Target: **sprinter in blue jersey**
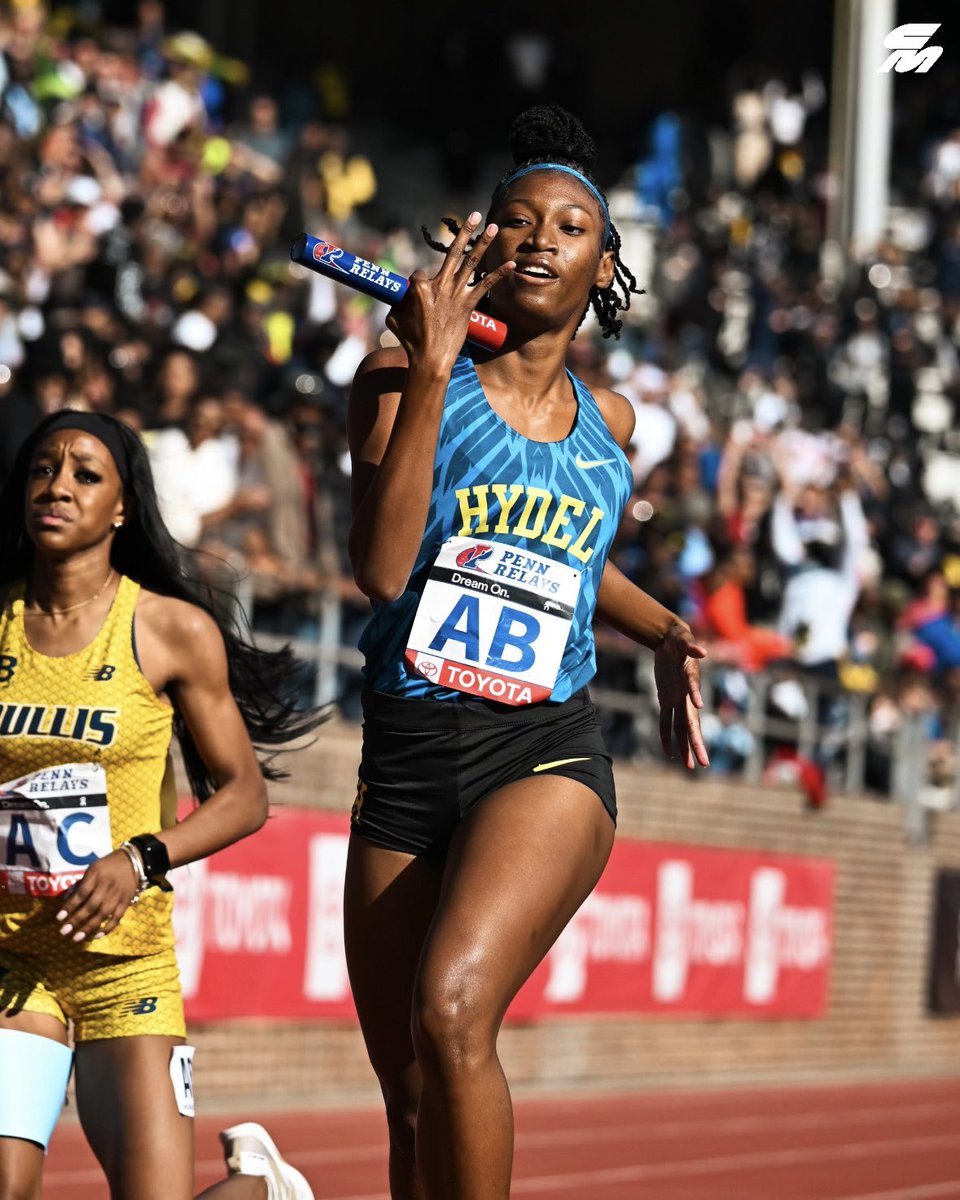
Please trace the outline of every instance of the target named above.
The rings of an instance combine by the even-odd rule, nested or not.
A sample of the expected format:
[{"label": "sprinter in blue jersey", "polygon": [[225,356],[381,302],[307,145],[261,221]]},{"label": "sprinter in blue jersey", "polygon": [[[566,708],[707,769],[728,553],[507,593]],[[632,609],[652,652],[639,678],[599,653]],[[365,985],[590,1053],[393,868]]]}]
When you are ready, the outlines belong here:
[{"label": "sprinter in blue jersey", "polygon": [[[361,365],[352,391],[349,421],[354,486],[351,552],[355,577],[375,609],[361,642],[365,655],[364,742],[347,869],[344,919],[350,977],[366,1044],[384,1095],[390,1136],[390,1183],[393,1200],[508,1200],[513,1148],[511,1097],[495,1049],[507,1006],[597,882],[612,848],[616,808],[611,765],[585,688],[596,667],[591,621],[598,617],[654,651],[664,752],[707,766],[698,718],[700,648],[684,623],[627,581],[606,559],[632,483],[624,452],[633,432],[633,409],[621,395],[588,389],[565,369],[566,350],[591,305],[605,333],[616,333],[635,281],[619,260],[619,241],[602,195],[587,173],[594,147],[577,120],[561,109],[540,107],[518,117],[511,136],[516,167],[496,186],[485,228],[476,212],[459,228],[436,278],[419,271],[390,321],[401,347],[375,352]],[[462,352],[471,310],[481,303],[510,327],[502,350],[473,359]]]}]

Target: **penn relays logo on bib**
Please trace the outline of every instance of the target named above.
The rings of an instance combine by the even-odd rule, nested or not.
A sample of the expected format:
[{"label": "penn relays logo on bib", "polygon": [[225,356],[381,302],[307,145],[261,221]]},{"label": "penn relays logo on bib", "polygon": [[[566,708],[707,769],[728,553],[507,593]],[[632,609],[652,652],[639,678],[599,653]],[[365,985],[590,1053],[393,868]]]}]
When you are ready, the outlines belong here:
[{"label": "penn relays logo on bib", "polygon": [[494,548],[488,545],[480,544],[469,547],[458,554],[455,561],[458,567],[481,571],[479,564],[494,554]]}]

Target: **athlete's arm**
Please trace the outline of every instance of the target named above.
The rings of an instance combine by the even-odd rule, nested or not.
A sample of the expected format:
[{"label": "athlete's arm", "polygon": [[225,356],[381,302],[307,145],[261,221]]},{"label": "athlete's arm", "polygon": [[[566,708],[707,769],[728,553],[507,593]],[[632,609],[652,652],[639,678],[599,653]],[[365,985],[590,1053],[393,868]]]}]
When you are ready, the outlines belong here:
[{"label": "athlete's arm", "polygon": [[697,643],[688,625],[631,582],[609,560],[605,565],[598,596],[596,616],[633,640],[655,650],[655,675],[660,712],[659,727],[662,747],[668,759],[675,757],[674,748],[689,769],[697,762],[708,767],[709,761],[700,728],[699,711],[703,706],[700,684],[699,660],[706,656],[706,649]]},{"label": "athlete's arm", "polygon": [[[698,710],[703,706],[699,680],[699,661],[707,651],[697,643],[688,625],[677,616],[627,579],[617,567],[608,561],[602,576],[595,613],[598,618],[634,641],[653,650],[655,654],[655,672],[660,708],[660,736],[665,755],[673,758],[673,743],[687,766],[692,768],[695,760],[704,766],[710,765],[700,730]],[[599,388],[594,394],[610,432],[622,449],[626,449],[634,433],[635,413],[628,400],[617,392]]]},{"label": "athlete's arm", "polygon": [[158,670],[163,680],[162,690],[169,694],[189,730],[198,751],[215,784],[216,791],[184,819],[158,835],[167,847],[172,868],[208,856],[262,827],[267,815],[267,790],[247,731],[229,685],[226,649],[220,632],[212,618],[197,606],[167,597],[152,597],[152,602],[138,606],[137,638],[140,657],[147,680]]},{"label": "athlete's arm", "polygon": [[411,371],[405,352],[399,348],[377,351],[367,357],[358,370],[350,394],[347,427],[352,464],[351,485],[353,519],[348,543],[356,584],[370,599],[390,601],[404,592],[426,524],[433,481],[433,464],[449,373],[445,376]]},{"label": "athlete's arm", "polygon": [[687,635],[693,640],[689,626],[679,617],[634,584],[612,563],[607,561],[602,575],[595,612],[597,618],[634,641],[654,651],[660,648],[666,638],[676,633]]},{"label": "athlete's arm", "polygon": [[[158,694],[169,693],[188,726],[198,750],[218,787],[212,796],[177,825],[158,834],[167,847],[172,868],[206,856],[259,829],[267,816],[266,790],[250,740],[229,687],[225,646],[215,622],[198,607],[172,598],[142,592],[136,611],[137,654],[145,677]],[[138,879],[125,852],[118,850],[94,862],[66,896],[57,917],[61,933],[76,941],[113,931],[137,892]]]},{"label": "athlete's arm", "polygon": [[447,385],[469,328],[470,313],[481,298],[515,266],[511,261],[499,266],[474,287],[470,282],[498,227],[489,225],[471,250],[466,246],[480,218],[475,221],[467,221],[456,237],[436,277],[429,279],[423,271],[415,272],[403,302],[393,310],[387,322],[400,341],[402,349],[374,352],[360,366],[351,393],[348,416],[348,438],[353,465],[352,486],[353,519],[349,547],[356,583],[369,598],[390,601],[405,591],[425,528],[433,482],[433,465]]}]

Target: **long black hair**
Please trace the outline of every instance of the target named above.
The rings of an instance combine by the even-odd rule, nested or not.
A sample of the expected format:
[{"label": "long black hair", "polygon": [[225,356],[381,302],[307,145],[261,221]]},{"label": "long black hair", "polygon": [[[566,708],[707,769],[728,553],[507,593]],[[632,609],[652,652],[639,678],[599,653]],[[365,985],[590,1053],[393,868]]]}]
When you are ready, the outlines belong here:
[{"label": "long black hair", "polygon": [[[116,418],[103,414],[98,419],[107,422],[125,450],[129,477],[124,491],[130,503],[122,526],[115,533],[111,549],[111,567],[153,592],[187,601],[208,613],[217,625],[225,643],[230,687],[253,745],[258,750],[280,746],[313,730],[329,715],[326,709],[298,709],[288,689],[298,664],[289,646],[273,653],[256,648],[245,636],[239,620],[215,602],[214,592],[192,567],[188,552],[169,533],[160,514],[148,454],[138,434]],[[63,420],[63,411],[43,419],[23,444],[0,493],[0,586],[31,576],[36,550],[26,531],[24,498],[31,461],[49,426]],[[174,732],[180,745],[186,772],[195,797],[202,802],[217,788],[174,701]],[[288,774],[273,765],[275,751],[258,757],[263,776],[269,780],[282,779]]]},{"label": "long black hair", "polygon": [[[501,178],[494,189],[485,225],[490,220],[506,184],[515,171],[541,163],[554,163],[572,168],[584,175],[603,197],[604,205],[607,200],[590,172],[596,157],[596,146],[577,117],[561,107],[541,104],[522,113],[513,122],[510,132],[510,145],[514,164]],[[644,294],[634,276],[620,257],[621,237],[613,223],[609,221],[609,233],[600,250],[614,253],[614,276],[610,286],[603,289],[593,286],[590,291],[588,306],[593,308],[604,338],[619,337],[623,322],[616,314],[629,308],[632,294]],[[433,238],[424,225],[422,232],[427,244],[444,253],[448,248]],[[442,223],[456,236],[461,227],[453,218],[445,217]],[[607,214],[597,205],[604,223],[608,223]]]}]

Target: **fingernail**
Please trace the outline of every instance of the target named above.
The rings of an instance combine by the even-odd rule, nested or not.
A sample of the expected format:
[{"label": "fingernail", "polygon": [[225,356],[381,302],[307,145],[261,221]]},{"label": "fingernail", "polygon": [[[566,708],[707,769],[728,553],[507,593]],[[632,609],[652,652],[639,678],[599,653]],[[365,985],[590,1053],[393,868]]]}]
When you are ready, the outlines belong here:
[{"label": "fingernail", "polygon": [[80,942],[85,939],[86,935],[83,931],[80,931],[75,934],[73,938],[74,942]]},{"label": "fingernail", "polygon": [[106,934],[103,930],[94,935],[94,940],[102,938],[106,936]]},{"label": "fingernail", "polygon": [[469,225],[476,225],[480,222],[482,215],[479,211],[476,211],[471,213],[467,219]]},{"label": "fingernail", "polygon": [[67,915],[67,910],[62,910],[58,912],[55,919],[58,921],[61,921],[65,919]]},{"label": "fingernail", "polygon": [[65,936],[71,932],[73,928],[71,924],[66,924],[61,928],[60,933]]},{"label": "fingernail", "polygon": [[495,224],[489,224],[486,228],[485,233],[491,237],[495,235],[498,231],[498,226]]}]

